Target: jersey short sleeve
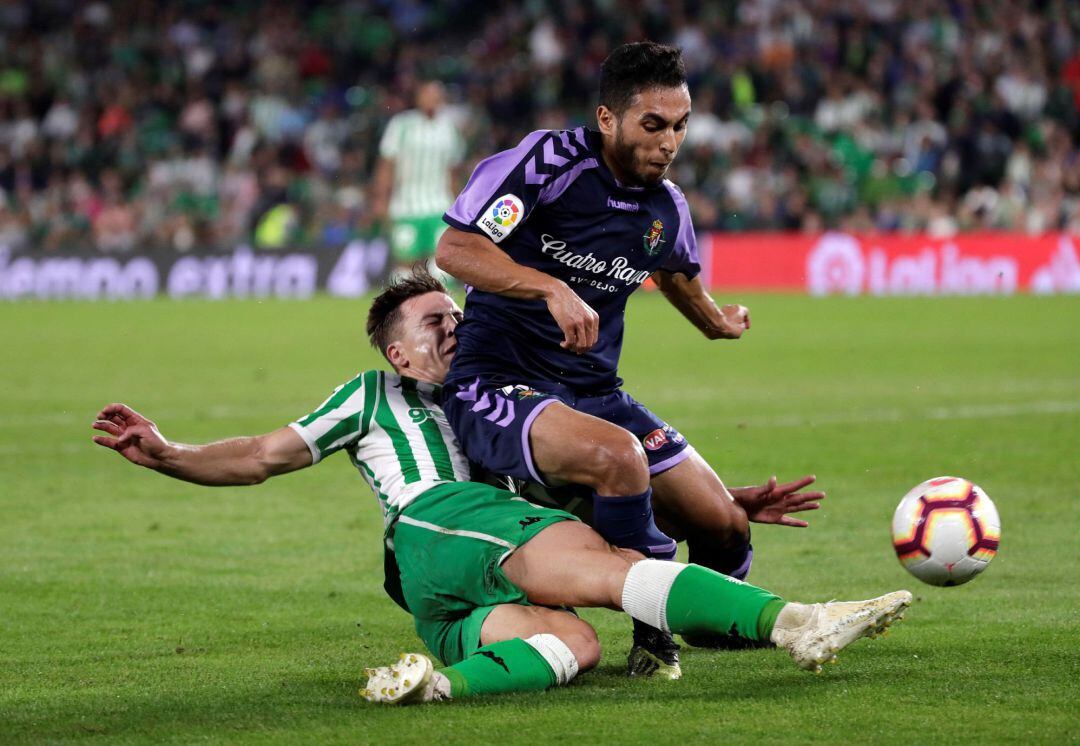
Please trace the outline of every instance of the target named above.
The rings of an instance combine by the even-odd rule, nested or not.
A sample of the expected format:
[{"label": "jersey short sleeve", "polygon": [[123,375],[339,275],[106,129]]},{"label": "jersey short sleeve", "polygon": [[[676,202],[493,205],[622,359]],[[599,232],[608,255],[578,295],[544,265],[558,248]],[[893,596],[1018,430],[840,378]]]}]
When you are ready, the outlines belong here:
[{"label": "jersey short sleeve", "polygon": [[680,189],[669,180],[664,183],[677,207],[679,216],[679,226],[674,246],[659,270],[671,273],[682,273],[689,279],[695,278],[701,271],[698,247],[687,200]]},{"label": "jersey short sleeve", "polygon": [[455,167],[459,165],[465,160],[466,150],[466,143],[457,125],[451,124],[452,144],[449,161],[451,165]]},{"label": "jersey short sleeve", "polygon": [[395,115],[389,121],[385,129],[379,145],[379,155],[384,158],[395,159],[400,155],[402,134],[401,118],[400,115]]},{"label": "jersey short sleeve", "polygon": [[289,424],[290,428],[297,432],[306,443],[312,455],[314,464],[338,450],[353,445],[367,432],[373,412],[375,395],[378,387],[376,371],[368,371],[340,386],[313,412]]},{"label": "jersey short sleeve", "polygon": [[556,152],[554,142],[560,138],[556,132],[541,130],[529,134],[515,148],[495,154],[479,163],[465,188],[444,216],[444,221],[460,230],[483,234],[498,245],[523,224],[533,209],[542,202],[546,186],[554,177],[554,170],[566,165],[570,159]]}]

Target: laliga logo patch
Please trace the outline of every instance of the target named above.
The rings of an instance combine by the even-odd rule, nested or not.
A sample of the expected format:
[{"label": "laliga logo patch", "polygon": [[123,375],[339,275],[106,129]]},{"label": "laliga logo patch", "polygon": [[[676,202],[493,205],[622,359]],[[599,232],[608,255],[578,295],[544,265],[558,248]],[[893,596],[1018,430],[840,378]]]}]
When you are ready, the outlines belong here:
[{"label": "laliga logo patch", "polygon": [[524,212],[524,205],[521,199],[513,194],[506,194],[497,198],[480,216],[475,224],[497,244],[504,239],[518,224]]},{"label": "laliga logo patch", "polygon": [[664,235],[664,226],[661,220],[655,218],[649,230],[643,237],[643,247],[647,254],[652,256],[658,253],[665,242]]},{"label": "laliga logo patch", "polygon": [[668,437],[663,428],[658,428],[647,435],[643,440],[644,448],[650,451],[656,451],[668,443]]},{"label": "laliga logo patch", "polygon": [[517,221],[521,208],[514,198],[505,198],[496,204],[492,210],[492,215],[496,223],[507,228]]}]

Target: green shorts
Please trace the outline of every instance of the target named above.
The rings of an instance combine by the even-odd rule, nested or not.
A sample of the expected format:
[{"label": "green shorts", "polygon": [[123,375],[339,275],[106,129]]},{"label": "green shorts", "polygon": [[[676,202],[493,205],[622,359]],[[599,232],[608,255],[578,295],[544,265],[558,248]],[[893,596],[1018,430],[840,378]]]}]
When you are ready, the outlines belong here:
[{"label": "green shorts", "polygon": [[448,226],[443,221],[441,215],[430,215],[395,219],[392,224],[390,241],[393,258],[400,263],[410,263],[434,257],[437,242]]},{"label": "green shorts", "polygon": [[417,633],[428,648],[448,666],[460,661],[480,647],[480,630],[488,614],[499,604],[528,604],[525,593],[509,581],[501,570],[501,564],[510,554],[552,524],[577,518],[563,511],[536,506],[509,492],[481,483],[458,483],[441,485],[423,493],[398,516],[389,533],[400,575],[402,595],[414,619]]}]

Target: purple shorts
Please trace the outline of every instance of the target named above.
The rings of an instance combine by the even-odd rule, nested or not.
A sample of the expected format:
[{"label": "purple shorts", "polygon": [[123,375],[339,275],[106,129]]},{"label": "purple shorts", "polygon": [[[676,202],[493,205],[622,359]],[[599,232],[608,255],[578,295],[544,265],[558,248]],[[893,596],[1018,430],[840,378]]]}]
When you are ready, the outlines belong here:
[{"label": "purple shorts", "polygon": [[642,443],[648,458],[651,476],[662,473],[689,457],[693,451],[683,436],[622,390],[601,396],[577,396],[568,388],[555,384],[546,384],[543,389],[519,384],[501,385],[478,377],[467,384],[449,384],[444,388],[443,407],[449,422],[467,457],[492,473],[544,483],[533,461],[529,440],[530,427],[542,410],[553,402],[559,401],[574,409],[597,417],[628,430]]}]

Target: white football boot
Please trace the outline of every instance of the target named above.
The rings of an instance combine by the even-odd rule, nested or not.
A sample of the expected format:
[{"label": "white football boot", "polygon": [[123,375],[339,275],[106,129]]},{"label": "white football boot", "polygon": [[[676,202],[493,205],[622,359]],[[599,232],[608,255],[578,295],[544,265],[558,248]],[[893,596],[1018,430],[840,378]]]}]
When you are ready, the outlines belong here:
[{"label": "white football boot", "polygon": [[424,703],[449,699],[449,681],[442,674],[435,672],[431,659],[421,653],[401,654],[399,660],[391,666],[365,669],[368,679],[367,683],[359,693],[361,697],[371,702],[402,705]]},{"label": "white football boot", "polygon": [[779,647],[786,649],[800,668],[818,673],[822,671],[822,664],[835,661],[838,652],[862,637],[875,637],[884,633],[893,622],[902,619],[904,610],[912,603],[912,594],[904,589],[865,601],[843,602],[835,601],[810,605],[790,603],[781,610],[771,636],[772,641]]}]

